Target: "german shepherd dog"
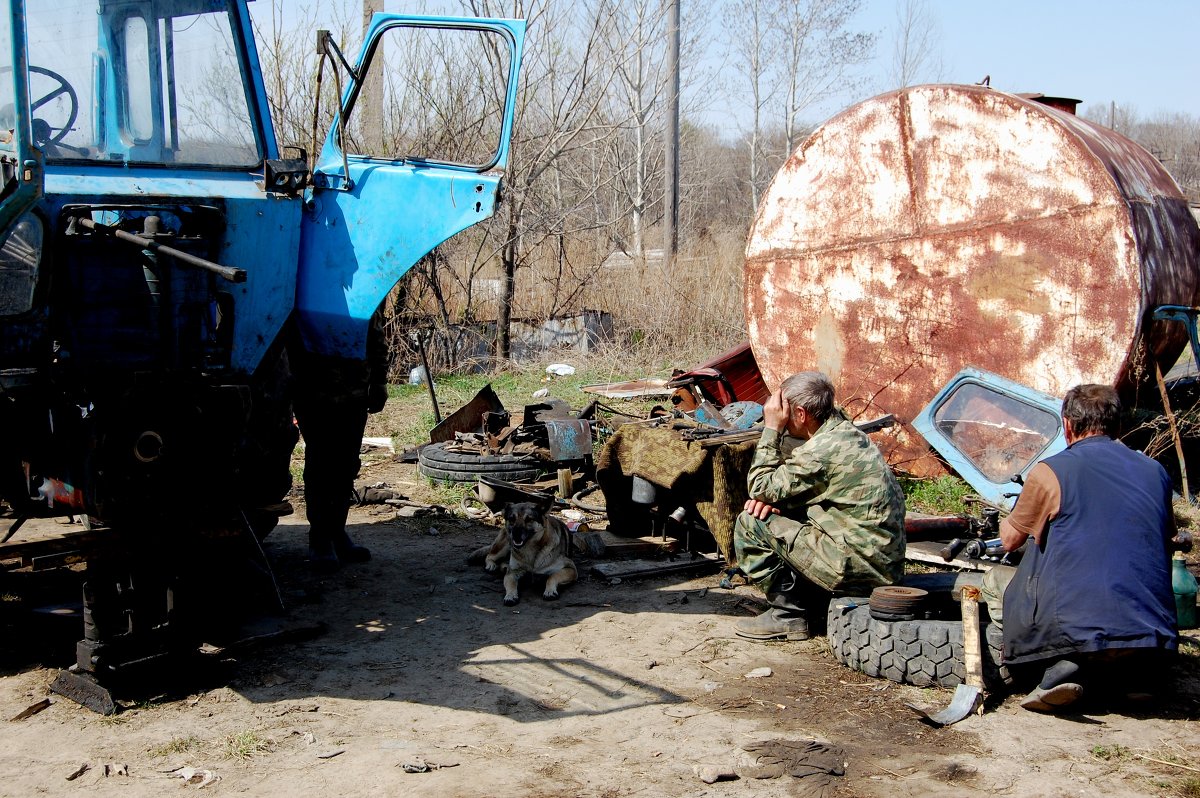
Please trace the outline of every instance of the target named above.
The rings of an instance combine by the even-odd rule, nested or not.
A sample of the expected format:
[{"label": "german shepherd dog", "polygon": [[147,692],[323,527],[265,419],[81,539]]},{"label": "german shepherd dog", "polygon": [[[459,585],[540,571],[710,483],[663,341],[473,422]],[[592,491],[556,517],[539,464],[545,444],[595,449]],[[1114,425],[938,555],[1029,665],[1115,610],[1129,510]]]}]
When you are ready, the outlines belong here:
[{"label": "german shepherd dog", "polygon": [[542,598],[553,601],[559,597],[558,588],[574,582],[577,577],[576,566],[570,558],[570,533],[562,522],[549,514],[543,506],[533,502],[520,502],[506,505],[503,511],[504,524],[492,545],[483,547],[471,554],[467,561],[476,563],[482,560],[488,572],[495,572],[507,560],[504,581],[505,593],[503,601],[505,606],[514,606],[519,602],[518,583],[524,575],[531,574],[547,577]]}]

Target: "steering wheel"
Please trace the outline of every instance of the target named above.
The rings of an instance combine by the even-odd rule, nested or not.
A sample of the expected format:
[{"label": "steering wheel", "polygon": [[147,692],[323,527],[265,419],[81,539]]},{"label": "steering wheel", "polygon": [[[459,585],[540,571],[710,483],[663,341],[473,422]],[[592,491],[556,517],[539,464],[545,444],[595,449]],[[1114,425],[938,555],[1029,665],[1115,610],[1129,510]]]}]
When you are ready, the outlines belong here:
[{"label": "steering wheel", "polygon": [[73,87],[62,75],[49,69],[31,65],[28,72],[46,76],[55,83],[51,90],[36,100],[31,99],[30,107],[32,116],[42,107],[64,94],[69,100],[69,110],[66,121],[57,129],[57,133],[50,133],[55,129],[43,120],[37,120],[32,124],[35,143],[40,145],[48,143],[56,144],[62,141],[71,131],[78,116],[79,106],[77,95]]}]

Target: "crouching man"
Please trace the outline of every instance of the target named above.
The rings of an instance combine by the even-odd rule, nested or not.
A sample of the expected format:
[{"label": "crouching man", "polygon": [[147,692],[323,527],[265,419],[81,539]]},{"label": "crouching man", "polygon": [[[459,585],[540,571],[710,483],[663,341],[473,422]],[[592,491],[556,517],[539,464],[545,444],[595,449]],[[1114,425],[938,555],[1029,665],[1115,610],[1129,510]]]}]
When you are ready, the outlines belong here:
[{"label": "crouching man", "polygon": [[809,638],[809,610],[823,612],[833,591],[867,594],[875,587],[894,583],[902,577],[905,548],[903,493],[880,451],[834,404],[834,388],[826,376],[818,372],[802,372],[786,379],[764,407],[764,429],[749,472],[749,500],[735,525],[733,541],[738,564],[747,577],[765,593],[771,607],[758,617],[737,622],[736,635],[753,640],[803,640]]},{"label": "crouching man", "polygon": [[[1156,678],[1147,668],[1164,660],[1164,652],[1177,648],[1177,637],[1170,569],[1170,540],[1175,533],[1170,477],[1157,462],[1113,439],[1122,409],[1115,389],[1095,384],[1075,386],[1064,397],[1062,416],[1068,448],[1031,468],[1014,511],[1001,523],[1000,532],[1005,551],[1013,551],[1032,538],[1018,569],[994,568],[985,581],[985,593],[1009,578],[1003,591],[1002,618],[1005,664],[1029,667],[1042,677],[1039,686],[1020,703],[1026,709],[1051,713],[1074,702],[1083,694],[1083,686],[1091,677],[1116,676],[1125,695],[1138,694]],[[1121,673],[1137,680],[1121,683]]]}]

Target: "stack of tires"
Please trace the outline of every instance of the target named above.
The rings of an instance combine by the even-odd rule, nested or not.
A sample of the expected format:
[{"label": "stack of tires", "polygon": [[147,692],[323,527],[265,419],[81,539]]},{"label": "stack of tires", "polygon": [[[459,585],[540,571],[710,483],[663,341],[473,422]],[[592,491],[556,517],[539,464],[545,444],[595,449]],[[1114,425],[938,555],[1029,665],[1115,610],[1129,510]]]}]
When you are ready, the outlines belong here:
[{"label": "stack of tires", "polygon": [[529,482],[536,481],[552,469],[552,465],[532,455],[485,454],[469,451],[458,451],[448,448],[449,443],[443,442],[429,445],[420,450],[418,457],[418,469],[421,474],[433,480],[443,482],[475,482],[481,473],[511,482]]}]

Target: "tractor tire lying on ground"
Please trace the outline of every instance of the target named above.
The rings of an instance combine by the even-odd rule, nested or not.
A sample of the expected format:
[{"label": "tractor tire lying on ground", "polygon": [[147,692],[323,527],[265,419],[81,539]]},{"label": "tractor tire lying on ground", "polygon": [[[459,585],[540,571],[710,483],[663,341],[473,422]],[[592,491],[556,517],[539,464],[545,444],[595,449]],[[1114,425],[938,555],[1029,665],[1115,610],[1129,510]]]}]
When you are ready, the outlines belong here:
[{"label": "tractor tire lying on ground", "polygon": [[[922,687],[933,686],[952,688],[963,682],[965,675],[963,660],[963,626],[961,620],[934,620],[884,621],[871,617],[865,598],[840,598],[831,600],[828,610],[828,641],[835,658],[844,665],[867,675]],[[993,623],[983,623],[981,630],[984,686],[990,691],[1002,691],[1012,682],[1008,670],[1000,664],[1002,637],[1000,627]]]},{"label": "tractor tire lying on ground", "polygon": [[418,469],[421,474],[436,481],[462,482],[475,482],[479,474],[486,474],[511,482],[532,482],[553,468],[552,464],[528,455],[495,455],[447,450],[447,443],[433,443],[421,449],[418,455]]}]

